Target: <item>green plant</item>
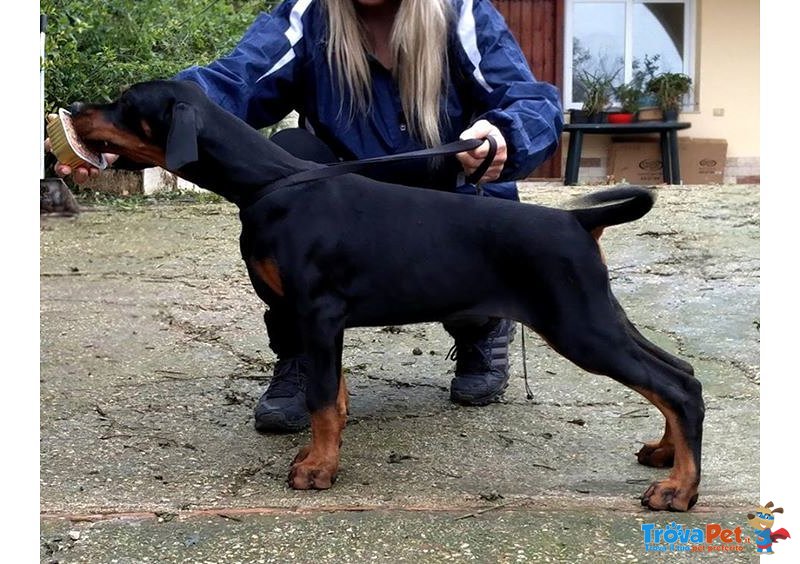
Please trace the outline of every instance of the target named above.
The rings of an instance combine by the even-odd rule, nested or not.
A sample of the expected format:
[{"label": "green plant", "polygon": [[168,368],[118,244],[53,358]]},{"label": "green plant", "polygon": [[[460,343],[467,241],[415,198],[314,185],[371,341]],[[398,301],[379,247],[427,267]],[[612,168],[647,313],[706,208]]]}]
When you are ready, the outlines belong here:
[{"label": "green plant", "polygon": [[40,12],[47,15],[45,71],[46,89],[45,112],[49,113],[74,101],[109,101],[117,97],[122,88],[135,82],[158,78],[169,78],[181,70],[195,64],[206,64],[230,51],[259,13],[272,7],[277,1],[253,0],[176,0],[171,2],[155,0],[40,0]]},{"label": "green plant", "polygon": [[[45,97],[43,113],[48,114],[75,101],[109,101],[116,98],[124,87],[139,81],[169,78],[188,66],[206,64],[229,52],[261,11],[269,11],[279,0],[114,0],[40,0],[40,12],[47,16],[45,66]],[[53,156],[47,155],[48,175],[52,175]]]},{"label": "green plant", "polygon": [[106,207],[122,211],[133,211],[146,206],[169,203],[196,204],[224,204],[225,202],[220,196],[214,193],[177,190],[169,190],[159,191],[149,195],[139,194],[123,195],[100,192],[77,185],[73,188],[73,192],[78,202],[84,206],[101,207]]},{"label": "green plant", "polygon": [[640,104],[640,100],[642,93],[641,89],[637,87],[635,83],[630,82],[628,83],[617,86],[614,91],[616,98],[620,105],[623,112],[628,113],[635,113],[639,110]]},{"label": "green plant", "polygon": [[683,96],[687,94],[690,90],[692,82],[690,77],[681,73],[662,73],[649,81],[646,90],[656,95],[659,107],[664,111],[679,110]]},{"label": "green plant", "polygon": [[657,100],[655,95],[646,90],[648,83],[658,75],[659,67],[660,54],[656,54],[652,56],[646,54],[643,59],[635,58],[633,63],[631,84],[639,91],[639,109],[657,106]]},{"label": "green plant", "polygon": [[612,74],[601,71],[594,73],[584,69],[578,72],[578,81],[585,94],[583,105],[583,110],[590,116],[601,113],[608,107],[614,90],[613,81],[620,72],[618,71]]},{"label": "green plant", "polygon": [[660,53],[652,56],[645,55],[643,60],[634,59],[632,67],[633,69],[631,84],[644,94],[647,84],[659,74],[658,72]]}]

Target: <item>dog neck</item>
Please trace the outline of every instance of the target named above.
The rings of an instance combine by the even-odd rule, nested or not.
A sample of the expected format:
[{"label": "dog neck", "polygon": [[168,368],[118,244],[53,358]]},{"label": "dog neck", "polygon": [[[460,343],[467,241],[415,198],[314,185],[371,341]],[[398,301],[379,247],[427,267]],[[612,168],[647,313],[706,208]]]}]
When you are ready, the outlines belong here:
[{"label": "dog neck", "polygon": [[247,124],[214,104],[204,115],[212,117],[205,120],[198,136],[198,160],[172,172],[188,181],[216,193],[240,207],[246,206],[258,192],[265,193],[263,188],[276,181],[299,171],[314,168],[321,165],[296,158]]}]

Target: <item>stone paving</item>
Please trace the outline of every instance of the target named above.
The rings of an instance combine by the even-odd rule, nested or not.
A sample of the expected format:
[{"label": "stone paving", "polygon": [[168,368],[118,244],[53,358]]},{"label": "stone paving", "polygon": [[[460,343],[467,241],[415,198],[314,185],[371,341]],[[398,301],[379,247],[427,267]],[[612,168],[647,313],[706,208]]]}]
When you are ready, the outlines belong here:
[{"label": "stone paving", "polygon": [[[309,434],[264,436],[253,431],[252,407],[267,383],[275,357],[266,345],[262,305],[253,293],[238,253],[238,218],[230,204],[167,204],[88,210],[76,218],[43,217],[41,229],[41,562],[404,562],[477,561],[627,562],[645,559],[642,523],[743,526],[759,494],[759,188],[735,186],[661,187],[655,209],[638,222],[608,229],[602,239],[615,293],[633,321],[653,340],[691,362],[703,384],[707,408],[700,502],[690,514],[652,513],[640,507],[638,497],[663,471],[639,466],[633,456],[642,442],[660,436],[663,418],[641,397],[606,378],[586,374],[551,351],[534,333],[527,333],[527,360],[534,400],[525,399],[519,337],[512,346],[512,382],[502,401],[482,408],[457,407],[447,400],[453,364],[445,358],[452,341],[439,324],[348,330],[343,361],[351,394],[351,413],[344,440],[340,478],[329,492],[295,492],[286,487],[288,463]],[[559,207],[590,188],[525,184],[523,201]],[[752,549],[726,555],[726,560],[755,561]]]}]

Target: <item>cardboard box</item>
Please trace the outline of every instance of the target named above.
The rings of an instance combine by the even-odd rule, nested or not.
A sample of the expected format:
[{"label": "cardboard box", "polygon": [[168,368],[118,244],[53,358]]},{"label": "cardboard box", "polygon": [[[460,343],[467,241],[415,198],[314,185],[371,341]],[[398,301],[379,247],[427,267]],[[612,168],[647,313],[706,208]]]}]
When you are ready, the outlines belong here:
[{"label": "cardboard box", "polygon": [[[623,139],[612,142],[609,147],[608,174],[618,181],[625,180],[632,183],[651,184],[659,184],[663,182],[663,175],[659,139],[629,139]],[[725,164],[727,152],[727,141],[720,139],[707,139],[679,137],[679,155],[682,184],[718,184],[723,182]]]},{"label": "cardboard box", "polygon": [[609,146],[608,169],[608,175],[613,176],[615,181],[625,181],[635,184],[659,184],[663,182],[662,163],[659,141],[629,139],[624,141],[612,142]]},{"label": "cardboard box", "polygon": [[719,184],[723,184],[727,150],[727,141],[722,139],[679,138],[679,153],[682,184],[692,185]]}]

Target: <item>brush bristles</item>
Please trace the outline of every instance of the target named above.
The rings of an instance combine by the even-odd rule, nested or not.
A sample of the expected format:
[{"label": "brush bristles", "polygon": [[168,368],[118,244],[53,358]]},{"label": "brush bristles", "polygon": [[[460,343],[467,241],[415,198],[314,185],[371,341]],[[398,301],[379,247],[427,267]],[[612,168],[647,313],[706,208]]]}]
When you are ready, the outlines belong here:
[{"label": "brush bristles", "polygon": [[101,155],[87,151],[83,152],[73,146],[69,139],[64,121],[70,119],[70,113],[63,109],[60,109],[58,114],[49,114],[47,118],[47,133],[50,139],[52,152],[56,157],[60,163],[71,167],[84,166],[87,164],[102,169],[106,167],[105,158]]}]

